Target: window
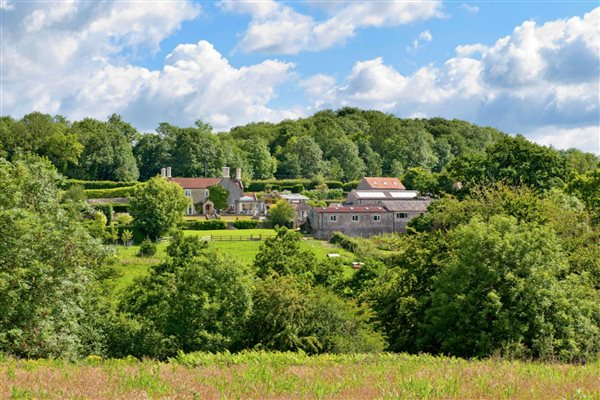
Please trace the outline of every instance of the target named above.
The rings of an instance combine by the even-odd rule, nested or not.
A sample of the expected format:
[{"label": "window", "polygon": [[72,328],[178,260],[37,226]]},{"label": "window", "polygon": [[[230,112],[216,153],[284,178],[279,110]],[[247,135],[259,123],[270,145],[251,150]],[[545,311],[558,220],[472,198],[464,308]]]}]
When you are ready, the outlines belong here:
[{"label": "window", "polygon": [[189,207],[188,205],[187,211],[187,215],[191,215],[193,210],[191,204]]},{"label": "window", "polygon": [[406,213],[396,213],[396,218],[397,220],[404,219],[408,219],[408,214]]},{"label": "window", "polygon": [[352,221],[354,222],[358,222],[359,220],[359,216],[357,215],[352,215]]},{"label": "window", "polygon": [[190,197],[191,197],[191,190],[189,189],[185,189],[185,196]]},{"label": "window", "polygon": [[381,216],[379,215],[374,215],[373,218],[373,220],[379,222],[377,221],[381,221]]},{"label": "window", "polygon": [[205,189],[205,198],[208,198],[210,193],[209,190],[210,189]]},{"label": "window", "polygon": [[337,216],[335,215],[331,215],[329,218],[330,222],[336,222],[337,220]]}]

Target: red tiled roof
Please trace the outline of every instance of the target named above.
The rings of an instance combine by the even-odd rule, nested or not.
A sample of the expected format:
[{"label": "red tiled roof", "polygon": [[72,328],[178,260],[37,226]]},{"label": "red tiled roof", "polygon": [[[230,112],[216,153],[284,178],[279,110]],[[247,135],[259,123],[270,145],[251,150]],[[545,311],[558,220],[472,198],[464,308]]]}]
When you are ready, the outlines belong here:
[{"label": "red tiled roof", "polygon": [[382,189],[393,189],[404,190],[405,188],[398,178],[382,177],[365,177],[364,180],[371,188]]},{"label": "red tiled roof", "polygon": [[319,207],[314,209],[319,213],[378,213],[387,212],[387,210],[382,207],[376,206],[338,206],[336,207]]},{"label": "red tiled roof", "polygon": [[217,184],[221,181],[221,178],[186,178],[179,177],[175,178],[171,178],[170,181],[179,184],[182,188],[187,189],[200,189],[209,188]]}]

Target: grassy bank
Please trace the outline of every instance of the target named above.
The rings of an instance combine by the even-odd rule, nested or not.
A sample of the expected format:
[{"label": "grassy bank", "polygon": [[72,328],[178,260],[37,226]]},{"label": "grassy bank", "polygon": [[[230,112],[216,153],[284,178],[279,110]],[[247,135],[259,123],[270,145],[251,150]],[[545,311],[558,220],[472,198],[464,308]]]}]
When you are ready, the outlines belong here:
[{"label": "grassy bank", "polygon": [[384,354],[378,355],[337,355],[307,356],[303,354],[249,352],[240,354],[190,354],[168,363],[152,361],[88,359],[77,363],[54,361],[21,361],[10,359],[0,362],[0,398],[101,398],[105,399],[178,398],[203,399],[234,398],[374,399],[384,398],[471,399],[600,399],[600,362],[583,366],[518,362],[496,360],[468,361],[454,358]]},{"label": "grassy bank", "polygon": [[[118,259],[117,269],[120,274],[116,281],[116,292],[121,291],[131,284],[136,277],[145,275],[149,267],[160,262],[165,256],[168,243],[164,242],[157,245],[158,251],[155,256],[147,258],[136,257],[140,246],[115,246]],[[209,242],[209,246],[213,247],[246,265],[252,264],[262,242],[254,239],[254,241],[219,241]],[[193,235],[202,237],[215,236],[228,238],[238,236],[247,237],[251,235],[264,238],[275,235],[274,229],[248,229],[246,230],[192,230],[184,231],[184,235]],[[311,250],[320,258],[324,258],[330,253],[337,253],[345,259],[348,265],[354,260],[354,255],[346,250],[336,247],[325,241],[309,239],[302,241],[302,247]]]}]

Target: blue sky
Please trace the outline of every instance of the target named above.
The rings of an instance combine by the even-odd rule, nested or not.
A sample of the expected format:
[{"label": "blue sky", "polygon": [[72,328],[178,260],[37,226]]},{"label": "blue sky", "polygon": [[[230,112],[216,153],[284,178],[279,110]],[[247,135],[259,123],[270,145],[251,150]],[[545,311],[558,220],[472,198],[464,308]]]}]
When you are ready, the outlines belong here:
[{"label": "blue sky", "polygon": [[599,101],[600,47],[600,9],[597,1],[380,1],[368,2],[288,1],[138,1],[100,2],[0,0],[2,19],[2,114],[18,117],[35,110],[77,119],[88,116],[104,119],[115,111],[144,131],[152,130],[162,121],[188,126],[200,118],[220,130],[253,121],[270,121],[307,116],[320,109],[348,106],[377,109],[404,117],[434,117],[457,118],[515,133],[522,133],[534,141],[559,148],[575,147],[600,154],[600,110]]}]

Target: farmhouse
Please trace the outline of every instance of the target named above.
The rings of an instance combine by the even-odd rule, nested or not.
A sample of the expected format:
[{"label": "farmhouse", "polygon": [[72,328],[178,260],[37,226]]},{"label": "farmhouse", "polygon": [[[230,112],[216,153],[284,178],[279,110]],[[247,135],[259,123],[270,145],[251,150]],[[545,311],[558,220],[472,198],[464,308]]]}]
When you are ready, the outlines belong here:
[{"label": "farmhouse", "polygon": [[400,232],[405,232],[409,221],[414,218],[425,213],[430,203],[430,199],[419,197],[417,191],[406,190],[403,184],[396,178],[386,178],[366,177],[358,184],[357,189],[349,193],[343,205],[331,205],[327,207],[313,208],[309,214],[308,221],[309,230],[318,238],[326,239],[331,237],[334,232],[338,231],[350,236],[360,236],[367,237],[383,233]]},{"label": "farmhouse", "polygon": [[191,203],[186,212],[189,215],[201,214],[206,215],[210,215],[215,213],[214,205],[209,199],[211,187],[218,185],[223,186],[229,193],[227,200],[227,212],[239,214],[256,209],[261,209],[260,202],[256,198],[244,193],[244,189],[242,181],[242,173],[240,168],[236,168],[234,178],[230,177],[230,167],[222,167],[222,176],[219,178],[207,178],[171,177],[171,169],[169,167],[161,171],[161,175],[172,182],[176,183],[182,187],[186,196],[191,199]]}]

